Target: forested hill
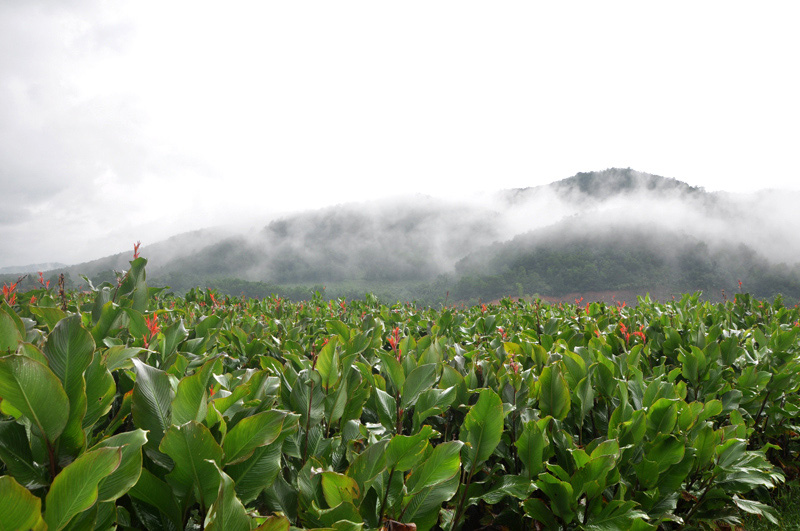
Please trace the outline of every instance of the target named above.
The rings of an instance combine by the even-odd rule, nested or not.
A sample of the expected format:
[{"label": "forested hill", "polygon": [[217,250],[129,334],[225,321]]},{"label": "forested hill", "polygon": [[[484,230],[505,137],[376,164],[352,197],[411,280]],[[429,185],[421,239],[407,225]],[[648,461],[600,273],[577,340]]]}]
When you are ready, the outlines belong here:
[{"label": "forested hill", "polygon": [[[194,286],[211,287],[233,294],[266,295],[275,292],[297,300],[325,287],[327,297],[361,297],[369,290],[388,300],[415,300],[427,304],[494,299],[503,296],[560,296],[573,293],[624,290],[667,294],[701,290],[712,298],[738,289],[738,281],[758,296],[800,297],[800,244],[795,210],[799,194],[781,192],[744,195],[712,193],[680,181],[626,169],[582,173],[544,186],[500,191],[472,201],[456,201],[411,195],[374,203],[347,204],[266,220],[254,230],[205,229],[141,247],[141,254],[148,258],[148,282],[183,292]],[[124,269],[132,256],[129,250],[91,262],[47,272],[47,279],[64,270],[73,286],[82,283],[81,275],[88,275],[94,282],[115,281],[115,272]]]}]

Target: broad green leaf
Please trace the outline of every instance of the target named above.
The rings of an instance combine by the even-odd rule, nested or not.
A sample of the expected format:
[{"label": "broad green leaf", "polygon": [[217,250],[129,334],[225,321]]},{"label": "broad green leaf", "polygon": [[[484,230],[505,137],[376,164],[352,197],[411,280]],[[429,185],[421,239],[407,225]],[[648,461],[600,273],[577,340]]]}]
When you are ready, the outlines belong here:
[{"label": "broad green leaf", "polygon": [[321,484],[324,498],[329,507],[336,507],[341,503],[346,501],[351,503],[360,498],[360,491],[357,483],[353,478],[339,473],[326,471],[321,474]]},{"label": "broad green leaf", "polygon": [[171,385],[167,373],[143,363],[137,359],[133,359],[136,376],[136,381],[133,389],[131,410],[134,426],[149,431],[147,447],[157,448],[165,431],[171,426],[171,405],[173,398]]},{"label": "broad green leaf", "polygon": [[46,497],[46,505],[45,520],[50,530],[55,531],[64,528],[72,518],[93,506],[98,499],[98,485],[101,480],[109,476],[120,465],[121,453],[120,448],[100,448],[82,454],[56,476]]},{"label": "broad green leaf", "polygon": [[130,360],[143,351],[142,349],[137,347],[130,348],[120,345],[111,347],[103,353],[103,359],[108,370],[112,372],[120,368],[132,368],[133,364]]},{"label": "broad green leaf", "polygon": [[406,409],[412,406],[416,403],[420,393],[432,387],[436,379],[436,364],[426,364],[418,366],[409,373],[404,382],[401,395],[401,408]]},{"label": "broad green leaf", "polygon": [[86,370],[84,374],[86,385],[87,410],[83,420],[82,427],[86,429],[91,427],[104,415],[108,414],[117,394],[116,384],[112,375],[106,368],[102,362],[100,354],[96,352],[93,357],[92,362]]},{"label": "broad green leaf", "polygon": [[413,422],[414,424],[414,432],[418,431],[422,423],[431,416],[440,414],[455,401],[457,394],[456,386],[451,386],[444,389],[427,389],[421,393],[415,405]]},{"label": "broad green leaf", "polygon": [[300,425],[305,428],[305,426],[314,427],[321,421],[324,415],[324,393],[318,382],[315,382],[311,374],[304,370],[299,375],[291,390],[290,397],[291,410],[301,414]]},{"label": "broad green leaf", "polygon": [[217,497],[220,479],[214,463],[220,464],[223,456],[223,449],[217,444],[209,429],[193,420],[181,426],[172,426],[165,433],[160,445],[159,450],[170,457],[175,463],[174,469],[167,475],[167,479],[172,485],[177,495],[182,498],[193,492],[197,500],[205,507],[209,507]]},{"label": "broad green leaf", "polygon": [[646,458],[659,464],[659,472],[663,472],[670,466],[679,462],[683,459],[685,448],[684,442],[672,435],[659,434],[646,453]]},{"label": "broad green leaf", "polygon": [[17,354],[33,359],[41,363],[46,366],[48,365],[47,359],[41,351],[37,347],[30,343],[26,343],[22,342],[18,347]]},{"label": "broad green leaf", "polygon": [[748,513],[762,516],[773,525],[779,525],[778,516],[776,509],[768,505],[755,501],[740,498],[735,494],[732,499],[738,508]]},{"label": "broad green leaf", "polygon": [[535,483],[526,477],[511,475],[503,475],[492,483],[491,487],[485,492],[474,498],[470,498],[467,503],[469,505],[481,500],[488,504],[493,505],[498,503],[507,496],[510,496],[520,500],[526,500],[536,488]]},{"label": "broad green leaf", "polygon": [[648,518],[647,514],[636,508],[637,504],[633,501],[629,501],[613,500],[606,505],[599,514],[590,516],[589,521],[583,528],[593,531],[616,531],[622,529],[632,529],[634,520],[638,518]]},{"label": "broad green leaf", "polygon": [[29,489],[39,488],[50,485],[44,469],[34,461],[25,427],[15,421],[0,421],[0,458],[6,466],[6,472],[12,476],[23,486]]},{"label": "broad green leaf", "polygon": [[23,414],[30,419],[34,426],[51,442],[57,439],[66,425],[69,414],[69,401],[59,378],[45,365],[24,356],[7,356],[0,359],[0,396]]},{"label": "broad green leaf", "polygon": [[523,425],[523,430],[515,444],[517,448],[519,458],[525,467],[526,474],[529,478],[533,478],[539,474],[544,466],[543,452],[545,448],[549,443],[545,434],[546,426],[553,417],[547,417],[539,421],[529,421]]},{"label": "broad green leaf", "polygon": [[25,339],[18,329],[12,317],[6,313],[4,309],[0,306],[0,355],[12,354],[16,351],[19,344],[21,342]]},{"label": "broad green leaf", "polygon": [[119,467],[109,476],[101,480],[98,486],[98,500],[103,501],[113,501],[125,494],[138,482],[142,467],[142,447],[147,441],[146,431],[138,429],[128,432],[124,432],[102,440],[90,449],[121,447],[121,458]]},{"label": "broad green leaf", "polygon": [[227,434],[222,447],[225,453],[225,464],[235,464],[248,458],[256,448],[267,445],[275,441],[280,434],[287,415],[285,411],[269,410],[243,419],[236,424]]},{"label": "broad green leaf", "polygon": [[348,476],[353,477],[359,485],[362,496],[368,490],[375,478],[381,474],[386,468],[386,447],[388,443],[388,439],[383,439],[369,446],[361,453],[357,456],[346,472]]},{"label": "broad green leaf", "polygon": [[91,333],[94,339],[95,343],[100,344],[108,336],[112,329],[121,325],[121,319],[124,314],[123,309],[111,301],[107,301],[102,307],[99,318],[92,329]]},{"label": "broad green leaf", "polygon": [[290,527],[290,521],[286,517],[282,516],[271,516],[266,518],[264,522],[253,531],[289,531]]},{"label": "broad green leaf", "polygon": [[176,352],[180,343],[186,339],[189,334],[185,327],[182,319],[181,319],[162,330],[163,338],[159,346],[159,350],[165,358]]},{"label": "broad green leaf", "polygon": [[407,490],[410,496],[423,489],[443,482],[458,474],[460,469],[460,453],[463,443],[459,441],[451,441],[436,446],[431,454],[424,462],[413,469],[406,482]]},{"label": "broad green leaf", "polygon": [[499,396],[492,389],[485,389],[480,392],[479,399],[470,409],[466,416],[460,432],[460,438],[465,444],[465,462],[473,473],[492,453],[499,443],[502,435],[504,422],[504,412],[502,402]]},{"label": "broad green leaf", "polygon": [[217,498],[209,510],[203,528],[208,531],[247,531],[251,529],[249,517],[242,503],[237,497],[234,488],[234,481],[218,467],[216,463],[211,460],[210,464],[215,467],[220,479]]},{"label": "broad green leaf", "polygon": [[417,434],[410,436],[396,435],[390,441],[386,449],[386,467],[390,469],[394,468],[398,471],[405,472],[418,464],[424,457],[424,452],[428,445],[428,440],[435,435],[430,426],[424,426]]},{"label": "broad green leaf", "polygon": [[80,315],[73,315],[60,321],[48,337],[44,349],[44,353],[48,360],[50,369],[61,379],[64,384],[67,393],[71,398],[71,392],[73,388],[78,386],[82,375],[91,362],[95,346],[95,343],[91,335],[81,324]]},{"label": "broad green leaf", "polygon": [[92,361],[95,344],[91,335],[81,324],[81,319],[78,314],[60,320],[48,337],[43,351],[48,360],[49,367],[61,380],[69,401],[69,417],[59,442],[60,450],[75,455],[85,446],[85,434],[83,430],[83,420],[87,410],[86,386],[84,373]]},{"label": "broad green leaf", "polygon": [[405,380],[405,373],[402,366],[392,352],[379,351],[379,355],[383,369],[392,384],[398,391],[402,390]]},{"label": "broad green leaf", "polygon": [[552,512],[566,523],[569,524],[576,516],[573,503],[573,488],[568,482],[563,481],[548,473],[544,473],[539,476],[537,484],[540,489],[546,494],[550,501],[550,505]]},{"label": "broad green leaf", "polygon": [[213,368],[217,361],[217,357],[212,357],[203,364],[201,368],[191,375],[182,378],[178,385],[175,397],[171,404],[172,414],[172,422],[178,426],[192,420],[200,422],[205,418],[207,410],[207,392],[208,384]]},{"label": "broad green leaf", "polygon": [[557,529],[561,527],[555,519],[553,511],[546,505],[542,499],[538,498],[531,498],[523,502],[523,507],[527,515],[540,523],[544,524],[547,529]]},{"label": "broad green leaf", "polygon": [[9,476],[0,476],[0,531],[14,531],[31,529],[35,528],[41,519],[41,500]]},{"label": "broad green leaf", "polygon": [[427,531],[437,524],[442,504],[453,498],[458,489],[459,483],[459,478],[457,473],[449,479],[414,491],[411,495],[404,497],[404,510],[402,522],[415,522],[417,531]]},{"label": "broad green leaf", "polygon": [[237,464],[225,466],[226,471],[235,482],[237,494],[244,504],[254,500],[265,489],[270,488],[278,476],[280,470],[282,453],[281,453],[283,434],[280,439],[269,445],[257,448],[249,458]]},{"label": "broad green leaf", "polygon": [[322,384],[326,391],[335,385],[339,378],[339,355],[336,348],[338,341],[334,337],[321,349],[317,357],[316,369],[320,374],[322,380]]},{"label": "broad green leaf", "polygon": [[539,388],[539,407],[543,416],[551,416],[558,420],[563,420],[569,412],[571,404],[569,387],[563,375],[558,364],[554,364],[543,368],[538,382]]},{"label": "broad green leaf", "polygon": [[182,528],[182,522],[181,512],[176,501],[175,495],[169,485],[143,467],[137,483],[129,490],[130,497],[140,500],[158,509],[161,513],[170,520],[176,529]]},{"label": "broad green leaf", "polygon": [[677,401],[665,398],[658,398],[650,407],[647,413],[646,423],[648,436],[652,438],[661,433],[666,434],[671,433],[677,422]]}]

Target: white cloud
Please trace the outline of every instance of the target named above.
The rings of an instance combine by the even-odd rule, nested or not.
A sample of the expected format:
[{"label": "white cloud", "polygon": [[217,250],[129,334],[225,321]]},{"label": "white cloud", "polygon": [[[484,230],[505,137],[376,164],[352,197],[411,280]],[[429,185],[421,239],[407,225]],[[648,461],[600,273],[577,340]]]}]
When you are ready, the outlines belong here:
[{"label": "white cloud", "polygon": [[5,206],[0,216],[0,265],[49,260],[74,261],[105,255],[135,239],[155,238],[244,216],[419,192],[444,196],[547,183],[583,171],[623,166],[673,177],[714,190],[748,191],[768,187],[799,188],[797,159],[800,74],[793,66],[800,36],[793,27],[800,9],[789,1],[754,8],[726,3],[673,3],[664,8],[633,2],[542,6],[528,3],[411,2],[398,6],[370,3],[237,3],[232,5],[198,2],[39,2],[0,4],[0,84],[0,188]]}]

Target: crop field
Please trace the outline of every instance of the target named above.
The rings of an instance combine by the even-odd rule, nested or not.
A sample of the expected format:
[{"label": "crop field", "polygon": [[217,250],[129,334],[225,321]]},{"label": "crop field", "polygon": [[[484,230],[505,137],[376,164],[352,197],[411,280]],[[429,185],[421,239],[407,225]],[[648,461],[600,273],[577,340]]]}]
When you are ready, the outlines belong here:
[{"label": "crop field", "polygon": [[325,300],[320,294],[305,302],[231,297],[207,290],[192,290],[181,298],[147,285],[144,258],[136,258],[118,280],[78,293],[45,283],[23,294],[7,283],[0,304],[0,531],[25,529],[272,530],[582,529],[586,530],[735,529],[744,520],[779,529],[782,516],[772,505],[775,492],[797,478],[800,444],[800,314],[794,302],[758,300],[743,292],[717,304],[701,301],[699,292],[666,302],[548,304],[540,300],[430,309],[407,304],[388,305],[367,294],[364,300]]}]

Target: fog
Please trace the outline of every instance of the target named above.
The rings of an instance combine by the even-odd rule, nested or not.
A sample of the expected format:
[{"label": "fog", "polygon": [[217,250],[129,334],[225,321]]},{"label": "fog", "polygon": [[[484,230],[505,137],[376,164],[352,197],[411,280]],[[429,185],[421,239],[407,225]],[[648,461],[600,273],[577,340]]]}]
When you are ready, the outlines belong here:
[{"label": "fog", "polygon": [[[681,250],[680,242],[704,242],[712,252],[737,250],[742,244],[772,263],[800,264],[800,241],[795,208],[800,192],[768,191],[751,194],[708,192],[673,179],[666,179],[626,169],[614,169],[588,173],[534,188],[498,191],[477,196],[448,199],[412,194],[379,201],[344,203],[331,207],[264,218],[239,220],[239,224],[183,234],[155,245],[144,245],[141,252],[150,260],[150,272],[155,276],[177,271],[204,277],[231,277],[288,284],[356,280],[379,281],[418,281],[456,272],[456,264],[468,256],[486,262],[503,242],[528,250],[538,241],[569,242],[579,238],[642,239],[641,243],[673,260]],[[107,260],[81,267],[92,272],[110,268]],[[131,253],[116,256],[112,266],[123,270]]]}]

